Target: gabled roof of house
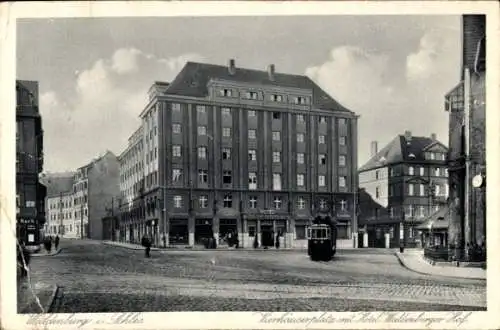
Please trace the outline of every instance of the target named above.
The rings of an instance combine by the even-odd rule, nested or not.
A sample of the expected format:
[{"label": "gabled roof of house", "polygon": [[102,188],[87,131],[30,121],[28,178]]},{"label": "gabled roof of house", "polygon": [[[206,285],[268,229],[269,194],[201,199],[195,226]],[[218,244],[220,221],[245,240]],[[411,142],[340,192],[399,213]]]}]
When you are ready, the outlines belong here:
[{"label": "gabled roof of house", "polygon": [[251,83],[278,87],[303,89],[312,90],[313,96],[312,104],[316,107],[321,109],[348,112],[352,112],[335,100],[323,90],[307,76],[301,75],[286,74],[275,72],[273,80],[270,80],[267,71],[255,70],[236,67],[234,74],[230,74],[227,66],[193,62],[188,62],[166,89],[165,94],[178,95],[196,97],[204,97],[208,95],[207,83],[212,79]]},{"label": "gabled roof of house", "polygon": [[413,136],[407,141],[405,135],[398,135],[365,164],[359,169],[360,172],[396,163],[405,162],[411,162],[426,161],[424,152],[433,146],[438,145],[446,149],[448,148],[440,142],[429,137],[421,137]]}]

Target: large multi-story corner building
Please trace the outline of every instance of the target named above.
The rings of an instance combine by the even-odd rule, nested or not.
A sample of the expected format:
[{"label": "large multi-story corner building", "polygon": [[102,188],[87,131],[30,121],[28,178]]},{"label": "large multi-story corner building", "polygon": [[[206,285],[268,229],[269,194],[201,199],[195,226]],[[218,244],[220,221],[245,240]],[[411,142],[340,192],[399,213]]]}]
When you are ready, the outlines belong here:
[{"label": "large multi-story corner building", "polygon": [[429,216],[445,205],[448,196],[447,147],[436,139],[435,133],[430,137],[422,137],[412,136],[411,131],[406,131],[404,135],[398,135],[387,145],[378,152],[377,142],[372,142],[371,150],[372,156],[370,160],[359,169],[359,225],[363,237],[359,239],[360,246],[369,247],[395,247],[404,242],[405,246],[419,246],[422,242],[422,236],[416,228]]},{"label": "large multi-story corner building", "polygon": [[66,172],[62,173],[49,173],[43,174],[41,179],[47,187],[47,195],[45,204],[47,209],[47,221],[44,229],[45,235],[49,235],[54,236],[58,235],[62,237],[73,238],[78,238],[76,231],[75,216],[73,209],[73,193],[72,189],[73,185],[73,177],[74,173],[70,172]]},{"label": "large multi-story corner building", "polygon": [[107,210],[118,199],[120,193],[119,182],[119,163],[117,158],[112,152],[108,151],[105,154],[95,159],[89,163],[77,169],[73,182],[73,211],[76,216],[75,223],[77,233],[86,238],[101,240],[103,236],[102,219],[107,215]]},{"label": "large multi-story corner building", "polygon": [[466,244],[484,244],[486,240],[486,151],[485,147],[486,91],[486,15],[462,15],[462,55],[461,82],[445,96],[446,102],[445,110],[449,112],[449,144],[450,198],[449,202],[450,214],[450,223],[448,231],[450,247],[453,251],[455,258],[460,259],[467,253]]},{"label": "large multi-story corner building", "polygon": [[[272,245],[278,233],[283,246],[288,247],[304,244],[306,226],[317,214],[330,215],[337,220],[339,242],[352,246],[357,227],[354,203],[357,184],[357,115],[339,104],[306,76],[276,73],[274,65],[270,65],[267,71],[250,70],[236,67],[234,59],[226,66],[188,62],[171,83],[155,83],[150,90],[150,101],[141,114],[142,122],[142,140],[138,149],[133,142],[121,156],[122,167],[121,176],[122,195],[134,199],[122,206],[121,230],[131,239],[140,237],[142,233],[152,233],[158,244],[158,237],[165,235],[168,243],[193,245],[201,242],[203,238],[214,237],[222,244],[228,232],[238,234],[240,246],[250,247],[256,238],[260,245]],[[143,168],[135,153],[143,154]],[[145,176],[142,184],[140,175]]]},{"label": "large multi-story corner building", "polygon": [[38,95],[38,82],[32,81],[24,81],[18,80],[16,83],[16,202],[17,206],[16,217],[16,231],[18,240],[25,242],[26,245],[38,246],[40,242],[40,233],[45,223],[45,203],[46,187],[39,182],[39,175],[43,169],[43,140],[42,119],[39,110],[38,104],[39,100]]}]

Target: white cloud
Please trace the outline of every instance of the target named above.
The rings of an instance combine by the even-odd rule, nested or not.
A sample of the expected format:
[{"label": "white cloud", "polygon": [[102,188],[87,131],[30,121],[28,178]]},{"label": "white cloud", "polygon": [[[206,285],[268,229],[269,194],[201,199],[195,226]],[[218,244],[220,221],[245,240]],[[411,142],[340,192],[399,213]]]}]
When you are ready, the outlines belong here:
[{"label": "white cloud", "polygon": [[[427,136],[435,132],[443,142],[447,143],[447,115],[442,108],[444,93],[456,83],[451,72],[458,70],[455,61],[449,59],[453,53],[448,42],[443,42],[429,36],[422,37],[419,51],[408,56],[402,53],[401,58],[391,57],[385,54],[370,52],[358,47],[343,46],[332,49],[327,59],[321,64],[307,68],[306,74],[340,103],[361,116],[358,123],[359,166],[369,159],[371,141],[379,141],[381,148],[395,136],[409,129],[414,135]],[[401,71],[397,65],[398,61],[404,64]]]},{"label": "white cloud", "polygon": [[127,139],[140,124],[138,116],[147,103],[147,91],[154,81],[171,81],[186,62],[193,59],[201,60],[202,56],[195,54],[188,54],[166,59],[159,59],[151,54],[146,54],[136,49],[119,49],[109,58],[97,60],[90,68],[76,71],[75,96],[70,99],[53,91],[42,93],[40,100],[40,107],[43,118],[46,161],[45,168],[50,171],[70,170],[83,165],[99,154],[108,149],[118,154],[125,148]]},{"label": "white cloud", "polygon": [[418,50],[408,55],[406,61],[406,73],[408,80],[415,81],[432,78],[434,76],[442,75],[441,70],[446,67],[445,62],[447,58],[440,55],[447,53],[455,47],[452,45],[453,39],[446,38],[446,34],[443,34],[443,31],[432,31],[432,30],[421,37]]}]

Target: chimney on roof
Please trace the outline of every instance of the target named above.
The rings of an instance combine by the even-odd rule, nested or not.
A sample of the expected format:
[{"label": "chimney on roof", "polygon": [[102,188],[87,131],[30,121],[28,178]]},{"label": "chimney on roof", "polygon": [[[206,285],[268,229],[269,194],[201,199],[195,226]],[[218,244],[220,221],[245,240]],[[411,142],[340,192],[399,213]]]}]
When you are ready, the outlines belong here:
[{"label": "chimney on roof", "polygon": [[268,67],[268,72],[269,80],[274,81],[275,77],[275,66],[274,64],[270,64]]},{"label": "chimney on roof", "polygon": [[228,65],[228,70],[230,75],[234,75],[236,70],[235,65],[235,61],[234,59],[230,59]]},{"label": "chimney on roof", "polygon": [[371,157],[374,157],[378,152],[378,142],[376,141],[372,141],[371,144]]},{"label": "chimney on roof", "polygon": [[437,137],[436,133],[432,133],[431,135],[431,139],[434,141],[438,140],[437,139]]},{"label": "chimney on roof", "polygon": [[405,139],[407,143],[410,143],[412,138],[412,134],[411,131],[405,131]]}]

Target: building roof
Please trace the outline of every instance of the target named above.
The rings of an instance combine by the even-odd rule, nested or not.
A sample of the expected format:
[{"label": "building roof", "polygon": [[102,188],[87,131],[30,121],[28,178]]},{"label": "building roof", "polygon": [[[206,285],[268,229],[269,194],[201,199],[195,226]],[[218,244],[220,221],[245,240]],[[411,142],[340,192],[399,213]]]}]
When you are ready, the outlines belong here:
[{"label": "building roof", "polygon": [[263,85],[287,88],[294,88],[312,90],[313,96],[313,106],[321,109],[347,112],[351,113],[351,111],[344,107],[330,96],[309,78],[302,75],[298,75],[278,73],[274,73],[274,79],[270,80],[267,71],[256,70],[240,68],[236,67],[234,74],[230,74],[227,66],[193,62],[187,62],[181,71],[166,89],[165,94],[198,97],[204,97],[208,96],[208,92],[207,83],[212,79],[259,84]]},{"label": "building roof", "polygon": [[430,137],[422,137],[412,136],[407,142],[407,137],[404,135],[398,135],[374,156],[364,165],[358,171],[365,171],[385,166],[396,163],[405,162],[416,162],[420,161],[422,162],[427,161],[425,158],[425,151],[433,146],[438,145],[447,149],[445,145],[438,141]]},{"label": "building roof", "polygon": [[[438,210],[425,219],[423,223],[418,226],[417,225],[417,229],[425,229],[429,230],[429,228],[436,229],[447,229],[449,225],[449,216],[448,218],[449,211],[449,207],[447,206],[443,206],[445,207],[442,207]],[[432,224],[432,227],[429,226]]]},{"label": "building roof", "polygon": [[47,197],[59,196],[62,192],[63,194],[67,193],[72,192],[73,186],[74,180],[73,182],[74,172],[65,172],[63,173],[48,173],[44,175],[40,178],[40,182],[47,187]]}]

